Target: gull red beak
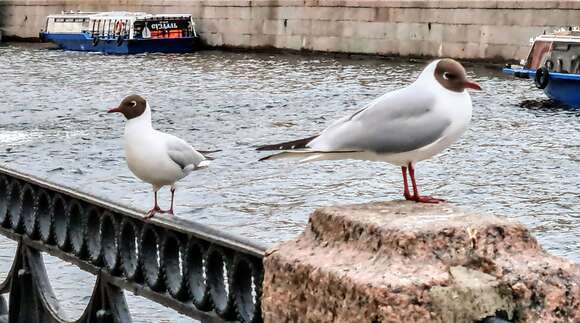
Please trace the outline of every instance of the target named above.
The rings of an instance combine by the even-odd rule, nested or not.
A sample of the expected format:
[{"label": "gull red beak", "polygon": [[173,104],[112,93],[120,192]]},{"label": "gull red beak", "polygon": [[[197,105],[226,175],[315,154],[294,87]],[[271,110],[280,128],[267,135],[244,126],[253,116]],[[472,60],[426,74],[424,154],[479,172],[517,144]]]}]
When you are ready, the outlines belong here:
[{"label": "gull red beak", "polygon": [[113,108],[107,111],[107,113],[112,113],[121,112],[121,108],[119,107],[115,107],[117,108]]},{"label": "gull red beak", "polygon": [[482,90],[481,86],[477,83],[469,80],[465,80],[464,82],[464,86],[465,88],[469,88],[474,90],[478,90],[480,91]]}]

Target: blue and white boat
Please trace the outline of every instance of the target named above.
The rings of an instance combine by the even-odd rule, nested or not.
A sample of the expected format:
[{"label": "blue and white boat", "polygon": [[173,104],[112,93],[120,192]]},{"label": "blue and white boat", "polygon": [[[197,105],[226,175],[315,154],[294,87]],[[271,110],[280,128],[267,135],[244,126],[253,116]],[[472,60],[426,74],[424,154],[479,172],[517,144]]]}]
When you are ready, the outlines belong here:
[{"label": "blue and white boat", "polygon": [[191,52],[196,48],[198,38],[195,29],[195,25],[190,14],[161,14],[157,15],[139,12],[66,12],[61,14],[51,15],[47,17],[45,29],[40,34],[41,40],[55,43],[61,48],[66,50],[100,52],[112,54],[131,54],[147,52],[180,53]]},{"label": "blue and white boat", "polygon": [[532,47],[526,60],[521,61],[522,66],[506,66],[502,72],[521,78],[533,79],[537,88],[542,89],[548,97],[555,101],[574,107],[580,107],[580,30],[576,28],[567,30],[560,30],[550,34],[541,35],[531,40]]}]

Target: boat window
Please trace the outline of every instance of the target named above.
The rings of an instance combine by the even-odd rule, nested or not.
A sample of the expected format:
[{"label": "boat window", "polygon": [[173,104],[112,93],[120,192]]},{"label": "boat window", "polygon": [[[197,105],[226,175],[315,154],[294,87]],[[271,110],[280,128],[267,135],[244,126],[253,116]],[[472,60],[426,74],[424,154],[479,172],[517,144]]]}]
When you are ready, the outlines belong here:
[{"label": "boat window", "polygon": [[112,23],[112,21],[113,20],[109,19],[106,21],[108,22],[107,25],[107,30],[106,34],[109,36],[111,35],[112,25],[111,27]]},{"label": "boat window", "polygon": [[526,62],[525,68],[536,69],[542,66],[545,62],[546,58],[549,54],[552,46],[552,42],[548,41],[536,41],[533,45],[529,55]]},{"label": "boat window", "polygon": [[114,22],[113,31],[114,35],[120,35],[122,32],[122,22],[119,20],[114,20]]},{"label": "boat window", "polygon": [[580,70],[580,44],[566,41],[536,41],[533,45],[527,60],[525,68],[537,69],[545,66],[548,70],[560,73],[572,73],[577,74]]},{"label": "boat window", "polygon": [[573,46],[572,44],[571,52],[572,50],[573,54],[570,58],[570,73],[576,74],[580,74],[580,46],[575,44]]},{"label": "boat window", "polygon": [[106,35],[105,34],[105,29],[106,21],[104,20],[99,20],[99,34],[102,36]]},{"label": "boat window", "polygon": [[113,30],[113,34],[116,36],[123,36],[128,35],[128,27],[129,21],[127,20],[116,20],[114,21]]},{"label": "boat window", "polygon": [[158,18],[139,20],[135,21],[134,26],[134,38],[174,38],[189,37],[193,36],[193,31],[190,17],[166,18],[162,17]]},{"label": "boat window", "polygon": [[570,44],[568,43],[559,42],[555,42],[553,48],[553,50],[560,51],[568,51],[570,48]]},{"label": "boat window", "polygon": [[580,44],[576,43],[567,42],[561,41],[563,42],[555,42],[554,48],[551,53],[550,58],[553,63],[555,71],[563,73],[578,73],[579,66],[580,48]]}]

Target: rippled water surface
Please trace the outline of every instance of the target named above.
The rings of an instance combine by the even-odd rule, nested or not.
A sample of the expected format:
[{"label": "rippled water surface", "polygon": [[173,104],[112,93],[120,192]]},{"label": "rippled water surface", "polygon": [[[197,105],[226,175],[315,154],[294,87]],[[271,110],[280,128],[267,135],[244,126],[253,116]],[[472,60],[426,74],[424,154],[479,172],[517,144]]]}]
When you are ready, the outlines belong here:
[{"label": "rippled water surface", "polygon": [[[124,162],[121,138],[124,124],[119,115],[109,115],[104,112],[128,94],[138,93],[150,100],[156,129],[179,135],[200,150],[221,149],[211,168],[192,174],[180,183],[177,194],[176,215],[270,244],[296,236],[306,226],[309,213],[319,206],[400,199],[401,195],[400,169],[387,164],[355,161],[324,162],[298,165],[295,161],[255,162],[264,155],[252,150],[255,145],[308,136],[322,129],[334,119],[354,111],[381,94],[411,83],[425,64],[367,58],[354,60],[327,57],[206,51],[188,55],[153,55],[117,56],[57,51],[22,45],[3,45],[0,52],[0,164],[87,192],[94,195],[146,210],[151,207],[152,199],[149,186],[136,180],[129,172]],[[497,71],[478,66],[468,66],[469,73],[486,91],[473,93],[474,113],[471,127],[461,140],[435,159],[418,164],[417,176],[423,191],[476,211],[503,215],[521,221],[529,227],[547,250],[580,263],[580,112],[558,108],[534,108],[535,104],[520,104],[525,100],[543,100],[544,96],[530,81],[510,79]],[[144,323],[174,314],[150,314],[158,311],[146,307],[140,317]],[[0,248],[1,269],[5,270],[12,255],[8,248]],[[77,271],[62,264],[55,275],[78,275]],[[62,297],[73,299],[70,286],[62,286]],[[161,195],[163,208],[168,202],[168,192]]]}]

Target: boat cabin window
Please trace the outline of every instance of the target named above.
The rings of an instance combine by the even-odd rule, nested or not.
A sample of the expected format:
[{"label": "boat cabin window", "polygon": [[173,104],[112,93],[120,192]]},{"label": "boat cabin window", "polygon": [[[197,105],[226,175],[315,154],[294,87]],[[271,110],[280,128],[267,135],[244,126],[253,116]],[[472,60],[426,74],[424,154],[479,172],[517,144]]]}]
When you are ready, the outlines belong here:
[{"label": "boat cabin window", "polygon": [[91,24],[91,31],[94,36],[115,38],[121,36],[125,37],[129,35],[130,20],[126,19],[94,19]]},{"label": "boat cabin window", "polygon": [[46,31],[53,32],[70,32],[70,33],[88,30],[89,26],[89,18],[83,17],[49,17],[47,20]]},{"label": "boat cabin window", "polygon": [[551,65],[551,70],[561,73],[572,73],[576,74],[579,72],[580,56],[580,43],[574,42],[570,42],[562,41],[560,42],[554,42],[553,48],[546,60],[545,65]]},{"label": "boat cabin window", "polygon": [[567,41],[536,41],[533,46],[526,63],[526,68],[537,69],[542,67],[546,67],[550,71],[561,73],[580,73],[580,43]]},{"label": "boat cabin window", "polygon": [[190,17],[180,17],[178,18],[158,18],[138,20],[134,22],[134,38],[153,38],[151,39],[160,38],[172,38],[193,37],[194,35],[193,28]]},{"label": "boat cabin window", "polygon": [[536,41],[533,45],[529,55],[526,61],[526,68],[537,69],[543,66],[545,59],[546,55],[549,53],[552,46],[552,41]]}]

